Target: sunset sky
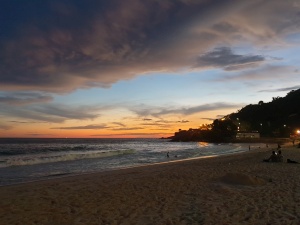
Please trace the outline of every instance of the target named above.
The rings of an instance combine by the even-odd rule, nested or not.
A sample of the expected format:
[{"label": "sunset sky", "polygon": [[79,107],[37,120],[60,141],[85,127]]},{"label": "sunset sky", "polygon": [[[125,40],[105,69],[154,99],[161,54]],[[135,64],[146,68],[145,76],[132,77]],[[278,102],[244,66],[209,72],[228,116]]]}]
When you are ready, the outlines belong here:
[{"label": "sunset sky", "polygon": [[0,0],[0,137],[84,137],[88,138],[125,137],[168,137],[179,129],[198,128],[201,124],[210,123],[215,119],[236,111],[248,104],[256,104],[260,101],[269,102],[273,97],[284,96],[291,90],[300,88],[300,0],[294,0],[45,0]]}]

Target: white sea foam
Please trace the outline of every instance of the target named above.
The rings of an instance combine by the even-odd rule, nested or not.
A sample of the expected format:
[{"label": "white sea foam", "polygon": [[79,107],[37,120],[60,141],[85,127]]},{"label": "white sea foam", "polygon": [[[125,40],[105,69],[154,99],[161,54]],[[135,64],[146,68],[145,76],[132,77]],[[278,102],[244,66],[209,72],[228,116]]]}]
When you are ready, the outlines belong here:
[{"label": "white sea foam", "polygon": [[43,140],[39,139],[8,139],[0,142],[0,186],[5,185],[42,179],[46,177],[57,176],[61,176],[67,174],[78,174],[99,171],[104,171],[156,163],[161,163],[199,157],[210,157],[214,155],[229,154],[241,151],[248,151],[248,144],[216,144],[201,142],[170,142],[166,140],[156,139],[47,139]]},{"label": "white sea foam", "polygon": [[4,163],[0,164],[0,167],[14,166],[27,165],[41,164],[46,163],[50,163],[66,161],[71,161],[84,159],[99,158],[110,157],[120,155],[130,154],[134,154],[136,152],[133,150],[118,150],[114,151],[100,151],[78,152],[70,152],[62,153],[54,155],[35,155],[32,157],[28,156],[11,158]]}]

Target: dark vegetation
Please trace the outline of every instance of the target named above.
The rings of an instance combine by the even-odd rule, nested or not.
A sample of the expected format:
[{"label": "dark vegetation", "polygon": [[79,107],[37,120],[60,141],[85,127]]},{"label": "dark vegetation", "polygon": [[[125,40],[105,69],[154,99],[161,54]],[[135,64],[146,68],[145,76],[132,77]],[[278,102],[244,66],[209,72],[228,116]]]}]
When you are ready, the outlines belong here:
[{"label": "dark vegetation", "polygon": [[300,89],[289,92],[285,97],[273,97],[273,101],[266,103],[260,101],[256,104],[251,104],[244,107],[237,112],[228,115],[220,119],[216,119],[212,124],[206,125],[205,129],[200,128],[198,129],[191,129],[187,131],[177,131],[172,139],[174,141],[198,141],[223,142],[234,141],[237,132],[259,132],[261,137],[266,138],[299,138],[296,134],[296,130],[300,129]]}]

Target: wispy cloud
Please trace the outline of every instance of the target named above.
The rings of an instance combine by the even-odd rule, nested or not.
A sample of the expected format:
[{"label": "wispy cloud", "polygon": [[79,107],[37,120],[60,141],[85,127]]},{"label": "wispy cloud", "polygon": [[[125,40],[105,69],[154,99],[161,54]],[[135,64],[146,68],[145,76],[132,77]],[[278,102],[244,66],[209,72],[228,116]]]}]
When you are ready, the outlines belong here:
[{"label": "wispy cloud", "polygon": [[42,93],[34,92],[4,92],[0,93],[0,103],[3,103],[13,105],[23,105],[37,103],[42,103],[49,102],[53,100],[53,97],[50,95]]},{"label": "wispy cloud", "polygon": [[295,86],[276,89],[269,89],[258,91],[261,92],[285,92],[299,89],[300,87],[300,85]]},{"label": "wispy cloud", "polygon": [[[99,117],[98,110],[99,110],[98,106],[78,106],[76,107],[67,105],[55,104],[40,104],[32,106],[28,105],[29,106],[17,107],[9,105],[0,104],[1,110],[1,114],[7,116],[11,118],[30,119],[30,121],[37,121],[53,123],[60,123],[70,119],[81,120],[92,120]],[[21,122],[17,120],[13,121]]]},{"label": "wispy cloud", "polygon": [[47,123],[45,122],[30,121],[15,121],[11,120],[13,121],[7,121],[11,123],[23,124],[27,124],[42,123]]},{"label": "wispy cloud", "polygon": [[109,130],[119,131],[123,131],[138,130],[142,130],[146,128],[144,127],[125,127],[121,128],[113,128]]},{"label": "wispy cloud", "polygon": [[292,78],[293,77],[299,76],[299,73],[294,66],[276,65],[272,65],[268,64],[264,66],[259,68],[257,68],[249,69],[242,72],[236,73],[232,75],[224,75],[214,80],[217,81],[221,81],[221,82],[233,80],[231,81],[253,81],[266,80],[283,79],[287,79],[288,77]]},{"label": "wispy cloud", "polygon": [[230,103],[221,102],[217,102],[215,103],[205,104],[197,106],[185,107],[174,107],[176,106],[170,107],[172,106],[166,107],[161,107],[145,106],[140,106],[135,108],[131,108],[131,110],[140,116],[150,116],[159,117],[165,115],[173,114],[184,115],[192,115],[192,114],[216,110],[233,108],[232,109],[238,108],[242,106],[242,104]]},{"label": "wispy cloud", "polygon": [[126,127],[126,125],[120,122],[113,122],[112,124],[123,127]]},{"label": "wispy cloud", "polygon": [[89,125],[81,126],[77,126],[61,127],[53,127],[50,129],[56,129],[71,130],[85,130],[85,129],[89,130],[93,130],[106,129],[110,127],[108,127],[104,124],[91,124]]},{"label": "wispy cloud", "polygon": [[4,124],[0,123],[0,130],[7,130],[12,129],[12,126],[11,126]]}]

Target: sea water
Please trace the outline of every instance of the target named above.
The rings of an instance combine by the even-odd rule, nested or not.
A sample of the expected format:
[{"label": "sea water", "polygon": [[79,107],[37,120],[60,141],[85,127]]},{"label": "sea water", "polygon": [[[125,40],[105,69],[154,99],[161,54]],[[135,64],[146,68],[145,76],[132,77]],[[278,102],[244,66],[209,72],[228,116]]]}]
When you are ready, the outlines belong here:
[{"label": "sea water", "polygon": [[5,138],[0,140],[0,185],[6,185],[52,178],[55,177],[112,170],[137,166],[199,157],[203,157],[234,153],[248,150],[247,144],[217,144],[201,142],[172,142],[166,139],[29,139]]}]

